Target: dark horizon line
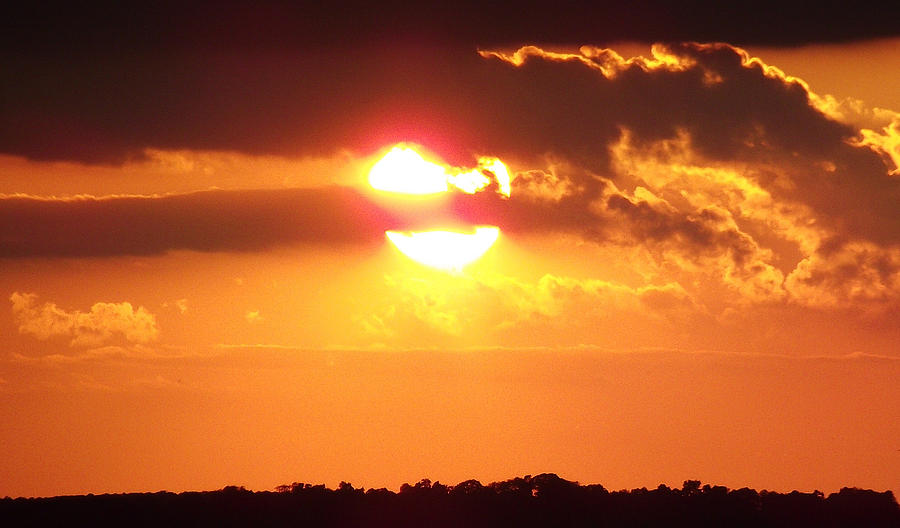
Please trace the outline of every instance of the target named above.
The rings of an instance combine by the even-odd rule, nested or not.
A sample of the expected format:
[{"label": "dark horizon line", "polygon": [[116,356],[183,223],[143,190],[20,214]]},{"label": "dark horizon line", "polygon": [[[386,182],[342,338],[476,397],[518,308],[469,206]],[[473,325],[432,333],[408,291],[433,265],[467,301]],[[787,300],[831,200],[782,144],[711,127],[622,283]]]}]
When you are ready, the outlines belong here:
[{"label": "dark horizon line", "polygon": [[474,527],[615,526],[828,526],[900,527],[900,508],[891,490],[882,493],[846,487],[826,497],[822,492],[785,494],[744,488],[732,490],[687,479],[680,490],[661,485],[653,490],[609,491],[599,484],[582,486],[549,473],[482,485],[478,480],[464,481],[452,487],[424,479],[414,485],[404,484],[398,493],[383,489],[358,489],[343,481],[335,490],[318,485],[296,483],[280,487],[276,491],[254,492],[233,485],[214,492],[155,493],[25,499],[0,499],[0,520],[11,521],[11,525],[172,526],[386,526]]},{"label": "dark horizon line", "polygon": [[275,493],[294,493],[303,491],[316,490],[324,492],[342,492],[351,491],[367,493],[380,493],[401,494],[417,489],[429,489],[448,492],[461,489],[471,490],[473,487],[501,489],[505,487],[526,485],[534,489],[550,482],[576,488],[601,489],[608,493],[630,494],[658,490],[680,491],[690,493],[709,491],[713,489],[724,489],[730,492],[747,490],[760,494],[786,495],[797,494],[827,498],[847,490],[856,490],[894,496],[894,490],[888,489],[881,491],[853,486],[843,486],[837,491],[825,493],[817,488],[812,491],[777,491],[764,488],[759,491],[748,486],[735,488],[719,485],[704,484],[701,480],[688,479],[683,481],[682,488],[669,487],[666,483],[659,483],[656,488],[638,487],[634,488],[608,489],[600,483],[583,483],[562,478],[555,473],[546,472],[535,475],[530,474],[505,480],[494,481],[484,484],[477,479],[466,479],[454,485],[450,485],[424,478],[413,484],[405,482],[398,487],[397,491],[384,487],[353,487],[352,483],[342,480],[336,488],[330,488],[324,483],[315,484],[297,481],[290,484],[277,485],[270,489],[249,489],[242,485],[231,484],[215,490],[192,490],[172,491],[165,489],[153,491],[141,491],[62,494],[53,496],[3,496],[0,500],[31,500],[86,497],[148,495],[162,494],[177,495],[203,494],[224,492],[231,493],[235,492],[256,494]]}]

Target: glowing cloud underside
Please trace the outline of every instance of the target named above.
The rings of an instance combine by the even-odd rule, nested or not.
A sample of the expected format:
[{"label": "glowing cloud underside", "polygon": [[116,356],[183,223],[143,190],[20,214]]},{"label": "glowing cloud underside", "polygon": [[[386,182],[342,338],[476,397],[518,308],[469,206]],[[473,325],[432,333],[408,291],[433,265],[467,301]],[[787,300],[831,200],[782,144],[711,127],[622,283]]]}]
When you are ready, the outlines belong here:
[{"label": "glowing cloud underside", "polygon": [[[424,159],[413,147],[401,144],[394,147],[372,166],[368,177],[370,185],[375,189],[388,192],[417,195],[431,194],[456,190],[471,194],[487,189],[492,182],[496,183],[496,192],[508,197],[511,189],[509,170],[499,159],[491,157],[479,157],[477,168],[467,169],[451,167]],[[437,230],[412,232],[386,231],[386,237],[407,257],[425,265],[448,271],[457,271],[481,257],[495,242],[499,235],[499,228],[491,226],[478,226],[471,232],[464,232]]]},{"label": "glowing cloud underside", "polygon": [[499,235],[499,228],[483,226],[475,228],[474,233],[465,233],[449,231],[428,231],[407,233],[391,231],[386,232],[387,237],[400,251],[413,260],[435,268],[450,271],[459,271],[466,265],[480,258],[495,242]]}]

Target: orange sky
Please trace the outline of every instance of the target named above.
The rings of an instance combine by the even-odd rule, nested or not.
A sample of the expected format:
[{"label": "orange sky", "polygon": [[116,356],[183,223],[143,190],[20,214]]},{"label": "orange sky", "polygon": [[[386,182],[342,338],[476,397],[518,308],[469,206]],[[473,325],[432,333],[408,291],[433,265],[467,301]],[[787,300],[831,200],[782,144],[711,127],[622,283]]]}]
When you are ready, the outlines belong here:
[{"label": "orange sky", "polygon": [[[472,477],[486,482],[542,472],[617,489],[697,480],[734,487],[835,491],[844,485],[900,491],[900,172],[899,40],[743,51],[726,45],[621,46],[453,52],[431,49],[377,54],[349,78],[339,52],[301,59],[274,54],[218,56],[177,80],[190,87],[222,86],[222,99],[160,100],[159,117],[142,107],[118,121],[69,94],[59,99],[71,108],[51,142],[37,124],[0,155],[0,289],[8,304],[0,313],[0,496],[222,488],[230,483],[260,490],[295,481],[391,488],[426,477],[452,484]],[[500,240],[483,258],[455,274],[431,269],[403,257],[381,233],[437,213],[399,198],[377,199],[366,183],[367,170],[388,147],[409,140],[452,165],[474,167],[478,156],[498,156],[513,173],[511,199],[453,193],[440,213],[500,226]],[[160,87],[149,72],[146,86],[112,94],[123,106]],[[260,98],[227,116],[216,113],[251,93]],[[27,100],[16,120],[41,122]],[[307,85],[302,68],[317,68],[319,85]]]}]

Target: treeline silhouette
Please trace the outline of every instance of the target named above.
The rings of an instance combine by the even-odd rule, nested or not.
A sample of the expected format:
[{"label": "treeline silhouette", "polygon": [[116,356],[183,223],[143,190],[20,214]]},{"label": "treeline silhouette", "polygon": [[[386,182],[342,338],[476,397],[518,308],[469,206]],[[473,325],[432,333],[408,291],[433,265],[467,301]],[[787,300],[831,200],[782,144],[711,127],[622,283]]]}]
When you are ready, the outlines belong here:
[{"label": "treeline silhouette", "polygon": [[845,488],[826,496],[819,491],[782,493],[704,485],[695,480],[684,481],[682,489],[663,486],[611,492],[599,484],[583,485],[547,473],[483,485],[475,479],[450,486],[424,479],[414,485],[403,484],[398,493],[383,488],[363,490],[343,481],[336,489],[302,483],[280,486],[274,491],[255,492],[233,485],[217,491],[172,493],[168,492],[65,496],[46,498],[5,498],[0,501],[0,526],[180,526],[413,527],[604,527],[635,526],[698,527],[706,526],[755,527],[837,526],[900,527],[900,508],[892,492]]}]

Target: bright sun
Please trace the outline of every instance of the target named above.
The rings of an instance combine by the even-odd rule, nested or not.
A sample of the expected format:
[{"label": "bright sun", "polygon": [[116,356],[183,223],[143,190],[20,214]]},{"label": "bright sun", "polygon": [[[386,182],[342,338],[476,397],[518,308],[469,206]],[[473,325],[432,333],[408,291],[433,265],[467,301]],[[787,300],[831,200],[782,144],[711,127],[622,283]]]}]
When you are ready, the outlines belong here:
[{"label": "bright sun", "polygon": [[[449,191],[453,187],[460,191],[471,194],[484,190],[494,181],[497,186],[497,192],[508,197],[511,190],[509,171],[499,159],[491,157],[479,157],[477,168],[467,169],[451,167],[435,162],[427,161],[413,146],[402,144],[394,147],[373,165],[369,173],[369,183],[373,188],[388,192],[419,195],[432,194]],[[481,257],[497,240],[500,230],[493,226],[476,226],[469,232],[438,230],[405,232],[387,231],[386,236],[404,255],[422,264],[447,271],[457,271]]]},{"label": "bright sun", "polygon": [[458,270],[482,256],[494,243],[499,235],[499,227],[479,226],[471,233],[437,230],[406,233],[402,232],[390,231],[386,232],[387,237],[400,251],[413,260],[432,267],[449,271]]}]

